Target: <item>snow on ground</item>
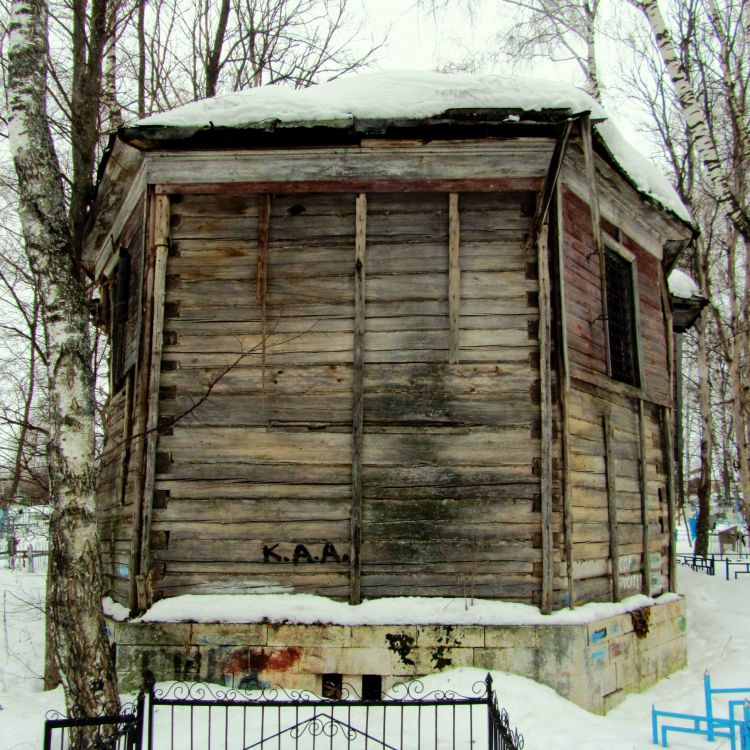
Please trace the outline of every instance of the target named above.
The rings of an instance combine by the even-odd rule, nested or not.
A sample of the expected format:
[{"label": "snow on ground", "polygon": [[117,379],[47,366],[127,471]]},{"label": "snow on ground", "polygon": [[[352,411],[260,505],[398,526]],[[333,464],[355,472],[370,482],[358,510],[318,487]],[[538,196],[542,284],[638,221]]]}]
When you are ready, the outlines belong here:
[{"label": "snow on ground", "polygon": [[64,702],[62,689],[46,693],[41,690],[44,660],[44,626],[43,611],[45,588],[45,573],[31,573],[25,568],[14,570],[0,568],[0,616],[2,623],[0,634],[0,750],[40,750],[42,746],[43,725],[46,712],[51,709],[63,710]]},{"label": "snow on ground", "polygon": [[[629,696],[623,703],[604,717],[592,715],[559,696],[550,689],[523,678],[498,672],[492,673],[500,704],[508,710],[511,721],[524,734],[526,750],[645,750],[655,747],[650,743],[650,709],[652,704],[666,710],[702,712],[702,675],[707,668],[711,673],[715,687],[750,686],[750,576],[727,582],[721,576],[712,577],[680,567],[680,590],[687,596],[688,620],[689,666],[643,694]],[[36,750],[41,748],[42,726],[46,710],[62,708],[62,696],[59,690],[49,693],[42,692],[40,677],[43,665],[43,623],[40,608],[44,587],[44,577],[21,571],[0,570],[0,597],[2,624],[0,637],[0,750]],[[484,674],[481,670],[462,669],[424,678],[427,689],[451,688],[466,693]],[[676,750],[706,748],[705,738],[673,735],[669,745]],[[723,739],[710,746],[717,749],[729,748],[729,740]]]}]

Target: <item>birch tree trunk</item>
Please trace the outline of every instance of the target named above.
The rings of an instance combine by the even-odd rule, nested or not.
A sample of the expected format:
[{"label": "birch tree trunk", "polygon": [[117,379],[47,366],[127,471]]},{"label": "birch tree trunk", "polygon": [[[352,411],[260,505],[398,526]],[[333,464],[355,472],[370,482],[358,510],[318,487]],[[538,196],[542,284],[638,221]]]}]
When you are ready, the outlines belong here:
[{"label": "birch tree trunk", "polygon": [[9,140],[18,179],[20,217],[31,269],[38,279],[43,323],[46,327],[48,372],[52,418],[47,449],[50,481],[51,520],[49,596],[46,615],[51,619],[52,641],[70,715],[80,717],[118,710],[117,684],[101,609],[102,581],[95,520],[93,379],[91,369],[87,306],[84,286],[74,259],[73,243],[67,218],[60,171],[49,128],[45,103],[47,70],[47,8],[44,0],[13,0],[8,57],[8,86],[10,102]]},{"label": "birch tree trunk", "polygon": [[705,169],[705,176],[718,203],[723,206],[727,216],[746,243],[750,243],[750,216],[723,167],[725,162],[719,154],[692,86],[658,5],[657,0],[628,0],[631,4],[643,11],[649,23],[684,115],[687,127],[693,139],[693,145]]}]

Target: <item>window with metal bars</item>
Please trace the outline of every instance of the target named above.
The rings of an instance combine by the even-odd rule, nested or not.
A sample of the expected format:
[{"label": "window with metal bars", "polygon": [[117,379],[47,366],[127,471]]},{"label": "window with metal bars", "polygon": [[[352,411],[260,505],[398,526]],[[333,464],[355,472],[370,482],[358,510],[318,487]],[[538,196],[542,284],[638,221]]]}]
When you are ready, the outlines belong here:
[{"label": "window with metal bars", "polygon": [[611,374],[614,379],[636,387],[640,386],[639,366],[637,351],[637,343],[635,297],[632,262],[612,250],[606,249],[606,260],[607,303],[611,368]]}]

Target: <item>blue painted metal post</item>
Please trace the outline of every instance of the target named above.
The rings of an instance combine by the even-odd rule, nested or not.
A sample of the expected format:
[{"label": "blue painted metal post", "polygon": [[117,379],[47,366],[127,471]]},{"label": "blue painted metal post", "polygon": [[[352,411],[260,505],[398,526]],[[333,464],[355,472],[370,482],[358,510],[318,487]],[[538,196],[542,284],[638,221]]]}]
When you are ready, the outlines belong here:
[{"label": "blue painted metal post", "polygon": [[704,688],[707,724],[707,741],[714,741],[714,734],[713,713],[712,698],[711,681],[709,672],[706,670],[704,673]]},{"label": "blue painted metal post", "polygon": [[745,699],[743,710],[743,724],[740,729],[741,737],[741,750],[750,750],[750,700]]},{"label": "blue painted metal post", "polygon": [[655,707],[652,703],[652,743],[657,745],[659,744],[658,731],[658,723],[656,711]]}]

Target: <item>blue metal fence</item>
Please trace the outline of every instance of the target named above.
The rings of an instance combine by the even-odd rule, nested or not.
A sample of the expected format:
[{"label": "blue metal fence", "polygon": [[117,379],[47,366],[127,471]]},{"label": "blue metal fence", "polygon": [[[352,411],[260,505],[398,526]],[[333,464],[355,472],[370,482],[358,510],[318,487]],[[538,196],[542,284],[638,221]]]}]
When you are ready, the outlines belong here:
[{"label": "blue metal fence", "polygon": [[[726,688],[716,688],[712,686],[710,675],[707,671],[704,675],[704,697],[705,715],[658,710],[652,706],[652,743],[668,747],[668,733],[681,733],[705,736],[708,741],[713,741],[718,738],[729,738],[731,750],[737,750],[737,738],[740,743],[740,750],[750,750],[750,687]],[[729,700],[727,717],[718,716],[713,702],[716,695],[739,695],[745,696],[742,700]],[[662,720],[670,720],[668,723]]]}]

